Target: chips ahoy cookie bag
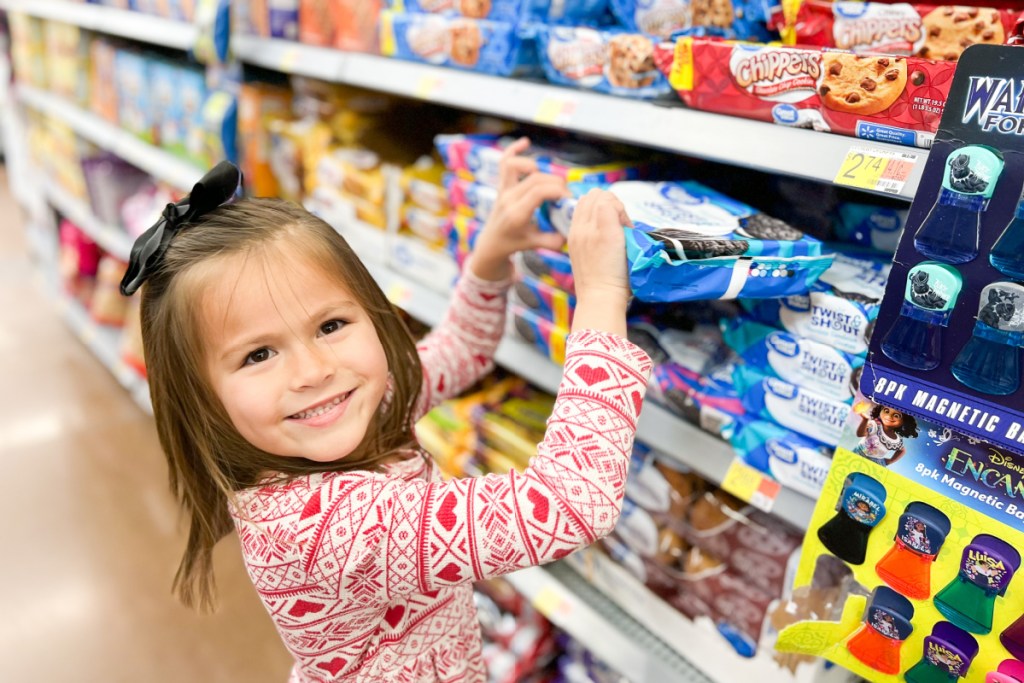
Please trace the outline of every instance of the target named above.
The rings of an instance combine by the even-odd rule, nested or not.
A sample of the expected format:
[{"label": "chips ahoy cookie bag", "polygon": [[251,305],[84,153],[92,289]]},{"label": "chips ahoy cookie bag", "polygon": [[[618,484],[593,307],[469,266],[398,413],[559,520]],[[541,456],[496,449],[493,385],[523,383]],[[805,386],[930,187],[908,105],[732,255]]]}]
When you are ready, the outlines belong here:
[{"label": "chips ahoy cookie bag", "polygon": [[582,27],[548,27],[539,27],[538,32],[541,62],[548,80],[555,83],[627,97],[649,99],[670,93],[668,82],[656,66],[653,58],[654,44],[652,39],[642,34],[600,30]]},{"label": "chips ahoy cookie bag", "polygon": [[766,3],[754,0],[611,0],[611,7],[618,21],[629,30],[642,32],[665,40],[678,32],[696,28],[709,30],[724,37],[763,41],[770,39],[767,28]]},{"label": "chips ahoy cookie bag", "polygon": [[550,2],[546,0],[396,0],[392,6],[397,11],[403,10],[415,13],[429,13],[454,14],[475,19],[485,19],[513,23],[535,21],[547,23],[586,23],[600,20],[606,9],[609,0],[563,0],[559,2]]},{"label": "chips ahoy cookie bag", "polygon": [[503,76],[518,75],[533,75],[537,69],[535,52],[527,47],[515,24],[436,14],[404,14],[386,10],[380,14],[380,33],[381,51],[383,55]]}]

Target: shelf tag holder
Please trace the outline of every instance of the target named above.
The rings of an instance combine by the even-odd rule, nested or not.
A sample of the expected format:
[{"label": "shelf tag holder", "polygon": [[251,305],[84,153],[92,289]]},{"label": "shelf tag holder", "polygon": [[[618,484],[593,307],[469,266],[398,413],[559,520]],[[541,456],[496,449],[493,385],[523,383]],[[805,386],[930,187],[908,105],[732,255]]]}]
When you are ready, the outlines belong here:
[{"label": "shelf tag holder", "polygon": [[900,195],[919,159],[919,154],[913,151],[895,151],[856,145],[848,150],[834,179],[835,184],[889,194]]},{"label": "shelf tag holder", "polygon": [[721,484],[722,489],[765,512],[771,512],[775,502],[781,490],[781,484],[737,458],[733,460]]}]

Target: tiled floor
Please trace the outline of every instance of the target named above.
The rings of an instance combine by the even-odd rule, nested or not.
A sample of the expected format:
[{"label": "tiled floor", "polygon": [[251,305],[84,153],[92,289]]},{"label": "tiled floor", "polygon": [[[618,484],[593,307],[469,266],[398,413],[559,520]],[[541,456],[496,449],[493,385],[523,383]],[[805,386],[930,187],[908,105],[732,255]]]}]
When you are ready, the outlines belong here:
[{"label": "tiled floor", "polygon": [[6,177],[0,168],[0,453],[0,637],[0,681],[14,683],[284,683],[291,662],[245,575],[235,538],[223,540],[215,558],[221,605],[216,615],[202,618],[176,603],[169,589],[184,542],[184,529],[167,486],[165,467],[153,423],[63,323],[28,258],[20,210],[9,195]]}]

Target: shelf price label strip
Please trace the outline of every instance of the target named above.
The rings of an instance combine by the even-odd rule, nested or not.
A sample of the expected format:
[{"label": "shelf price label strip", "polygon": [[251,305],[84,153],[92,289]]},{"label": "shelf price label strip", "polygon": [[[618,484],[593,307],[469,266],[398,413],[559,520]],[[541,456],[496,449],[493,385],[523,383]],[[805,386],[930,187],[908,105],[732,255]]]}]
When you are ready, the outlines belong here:
[{"label": "shelf price label strip", "polygon": [[861,146],[852,146],[846,154],[834,179],[834,184],[897,195],[901,193],[921,155],[911,151],[897,151]]},{"label": "shelf price label strip", "polygon": [[738,459],[734,459],[723,479],[721,486],[724,490],[766,512],[771,512],[775,502],[782,488],[781,484]]}]

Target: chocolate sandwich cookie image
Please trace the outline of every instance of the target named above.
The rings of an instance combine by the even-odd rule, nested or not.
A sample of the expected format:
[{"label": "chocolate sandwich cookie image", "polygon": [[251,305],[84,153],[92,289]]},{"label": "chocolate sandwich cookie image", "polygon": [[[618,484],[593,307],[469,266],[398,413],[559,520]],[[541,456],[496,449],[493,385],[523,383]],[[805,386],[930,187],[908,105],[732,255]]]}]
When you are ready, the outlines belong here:
[{"label": "chocolate sandwich cookie image", "polygon": [[940,364],[942,351],[942,329],[948,326],[951,315],[962,287],[962,277],[954,267],[931,261],[925,261],[912,268],[908,273],[904,299],[899,316],[887,333],[881,344],[882,352],[893,361],[905,367],[918,370],[932,370]]},{"label": "chocolate sandwich cookie image", "polygon": [[1003,155],[996,149],[982,145],[968,145],[952,151],[948,156],[946,163],[948,170],[944,176],[938,197],[914,237],[915,250],[928,258],[952,264],[967,263],[978,256],[982,216],[986,212],[1004,167]]},{"label": "chocolate sandwich cookie image", "polygon": [[977,318],[971,337],[959,353],[950,368],[952,374],[962,384],[982,393],[994,395],[1011,395],[1019,389],[1021,372],[1020,347],[1024,345],[1024,286],[1011,282],[995,282],[986,286],[981,293]]},{"label": "chocolate sandwich cookie image", "polygon": [[984,635],[991,632],[993,616],[997,597],[1004,595],[1007,588],[1020,565],[1021,559],[1019,552],[1008,543],[992,535],[979,534],[964,548],[958,572],[951,582],[934,597],[934,605],[947,620],[963,629],[972,633]]},{"label": "chocolate sandwich cookie image", "polygon": [[901,669],[901,646],[913,631],[912,621],[915,610],[910,601],[886,586],[878,586],[873,591],[864,613],[863,624],[846,642],[846,648],[856,659],[875,670],[887,674],[898,674]]},{"label": "chocolate sandwich cookie image", "polygon": [[672,229],[660,229],[647,234],[666,245],[666,253],[679,261],[726,256],[737,256],[746,253],[750,246],[747,242],[739,240],[715,239],[705,238],[695,233]]},{"label": "chocolate sandwich cookie image", "polygon": [[804,233],[780,219],[775,218],[762,213],[757,213],[742,220],[737,234],[751,238],[763,240],[796,241],[804,237]]},{"label": "chocolate sandwich cookie image", "polygon": [[885,501],[888,493],[882,484],[867,474],[856,472],[847,477],[836,505],[836,515],[818,529],[817,536],[827,550],[840,559],[852,565],[860,565],[864,563],[871,530],[880,523],[886,514]]},{"label": "chocolate sandwich cookie image", "polygon": [[931,596],[931,568],[949,533],[951,525],[947,516],[937,509],[923,502],[913,502],[908,504],[899,520],[893,547],[876,563],[876,573],[891,587],[908,598],[923,600]]},{"label": "chocolate sandwich cookie image", "polygon": [[948,622],[942,621],[935,624],[932,629],[931,634],[924,639],[922,659],[903,675],[907,683],[950,683],[966,675],[973,660],[979,651],[979,645],[976,639],[967,632]]}]

